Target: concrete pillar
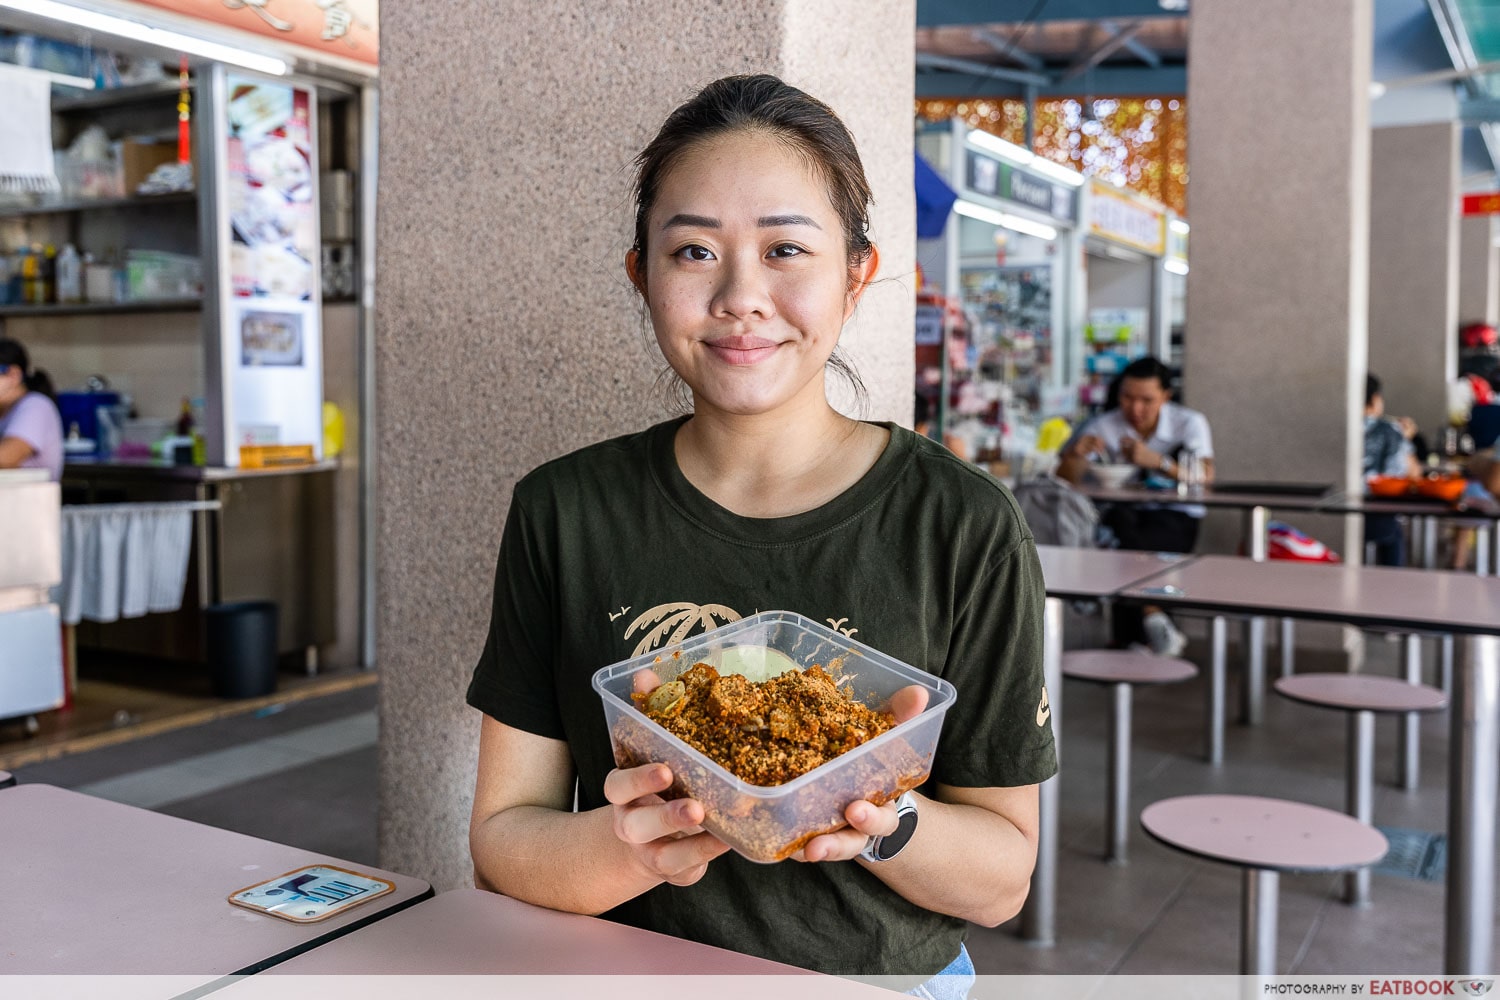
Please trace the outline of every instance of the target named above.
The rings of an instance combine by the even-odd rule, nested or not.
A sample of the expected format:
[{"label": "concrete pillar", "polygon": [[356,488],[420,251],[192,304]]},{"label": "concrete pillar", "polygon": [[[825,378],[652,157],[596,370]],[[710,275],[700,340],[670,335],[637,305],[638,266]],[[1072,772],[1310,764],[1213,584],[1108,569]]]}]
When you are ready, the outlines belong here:
[{"label": "concrete pillar", "polygon": [[1458,319],[1459,265],[1460,130],[1455,121],[1373,129],[1371,134],[1369,370],[1381,378],[1389,414],[1413,416],[1430,438],[1446,424],[1446,386],[1456,372],[1455,333]]},{"label": "concrete pillar", "polygon": [[913,379],[912,74],[887,70],[910,65],[915,31],[914,0],[836,0],[810,13],[799,0],[604,2],[575,10],[512,0],[457,0],[442,4],[393,4],[383,14],[377,349],[379,667],[381,671],[380,863],[447,888],[471,882],[466,838],[480,718],[462,699],[487,626],[495,553],[513,483],[539,463],[588,443],[641,428],[669,415],[652,382],[661,363],[621,264],[634,226],[629,198],[633,158],[675,106],[716,77],[733,73],[774,72],[834,106],[856,137],[876,194],[873,234],[880,245],[884,281],[871,290],[844,336],[872,396],[871,418],[910,421]]},{"label": "concrete pillar", "polygon": [[[1185,370],[1188,395],[1212,422],[1219,476],[1331,482],[1350,489],[1359,484],[1368,301],[1371,7],[1367,0],[1266,0],[1252,4],[1228,0],[1194,0],[1189,37],[1191,271],[1188,277]],[[1359,525],[1299,518],[1298,524],[1357,558]]]},{"label": "concrete pillar", "polygon": [[1462,217],[1460,224],[1458,324],[1461,325],[1472,322],[1500,323],[1500,249],[1494,245],[1494,216]]}]

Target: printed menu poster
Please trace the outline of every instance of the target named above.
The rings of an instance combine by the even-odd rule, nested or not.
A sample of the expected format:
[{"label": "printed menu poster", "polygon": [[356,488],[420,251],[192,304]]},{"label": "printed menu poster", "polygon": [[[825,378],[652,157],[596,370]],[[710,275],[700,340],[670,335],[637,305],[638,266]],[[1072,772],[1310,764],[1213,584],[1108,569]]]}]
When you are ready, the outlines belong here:
[{"label": "printed menu poster", "polygon": [[231,77],[229,81],[227,162],[228,166],[228,200],[232,232],[230,268],[233,295],[237,298],[273,298],[303,301],[312,298],[315,260],[319,257],[317,204],[313,200],[316,153],[311,143],[310,94],[307,90],[283,84],[257,82]]},{"label": "printed menu poster", "polygon": [[317,100],[312,87],[228,71],[225,76],[222,174],[228,257],[220,287],[224,308],[221,335],[229,402],[224,418],[226,464],[255,466],[316,460],[322,453],[321,293],[318,269],[321,242],[317,190]]}]

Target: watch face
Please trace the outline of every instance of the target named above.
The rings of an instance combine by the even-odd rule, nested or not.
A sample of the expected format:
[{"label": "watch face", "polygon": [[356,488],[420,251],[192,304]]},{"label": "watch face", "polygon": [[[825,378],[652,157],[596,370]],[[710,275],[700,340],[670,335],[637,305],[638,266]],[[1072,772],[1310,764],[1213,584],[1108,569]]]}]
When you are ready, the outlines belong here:
[{"label": "watch face", "polygon": [[900,813],[897,831],[880,839],[876,849],[876,855],[883,861],[892,859],[907,845],[916,830],[918,817],[917,811],[913,808]]}]

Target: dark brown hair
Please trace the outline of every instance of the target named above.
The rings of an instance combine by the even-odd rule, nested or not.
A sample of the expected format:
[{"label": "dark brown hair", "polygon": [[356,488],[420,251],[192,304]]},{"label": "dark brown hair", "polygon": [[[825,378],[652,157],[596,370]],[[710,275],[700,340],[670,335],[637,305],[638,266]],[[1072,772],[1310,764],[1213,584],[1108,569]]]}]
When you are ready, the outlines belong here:
[{"label": "dark brown hair", "polygon": [[17,341],[0,336],[0,367],[16,366],[20,370],[24,383],[29,391],[37,392],[46,396],[55,402],[55,392],[52,381],[46,372],[40,369],[32,369],[24,346]]},{"label": "dark brown hair", "polygon": [[634,250],[643,255],[647,245],[647,220],[664,178],[687,151],[718,137],[740,131],[764,132],[804,156],[828,186],[829,199],[841,221],[851,270],[870,257],[868,208],[873,198],[852,136],[831,107],[771,75],[744,75],[721,78],[702,89],[697,95],[671,113],[651,143],[635,158],[638,170],[635,186],[636,209]]},{"label": "dark brown hair", "polygon": [[[741,132],[761,132],[803,156],[827,186],[830,201],[841,222],[849,268],[853,270],[868,259],[874,249],[868,237],[871,191],[851,133],[829,106],[772,75],[735,75],[715,80],[671,113],[651,142],[636,157],[637,172],[634,190],[636,205],[634,244],[638,273],[645,276],[648,219],[665,177],[687,152],[718,137]],[[866,388],[850,363],[836,349],[828,366],[850,381],[862,405],[867,399]]]}]

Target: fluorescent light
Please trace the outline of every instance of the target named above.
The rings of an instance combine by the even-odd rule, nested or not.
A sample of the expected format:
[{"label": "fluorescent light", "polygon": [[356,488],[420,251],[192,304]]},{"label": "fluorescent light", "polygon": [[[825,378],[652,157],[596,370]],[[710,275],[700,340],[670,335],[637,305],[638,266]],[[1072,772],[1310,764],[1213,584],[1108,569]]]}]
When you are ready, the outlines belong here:
[{"label": "fluorescent light", "polygon": [[1187,235],[1190,231],[1190,225],[1185,221],[1175,218],[1170,220],[1169,225],[1172,231],[1182,235]]},{"label": "fluorescent light", "polygon": [[1057,230],[1050,226],[1019,216],[1003,212],[964,199],[960,199],[954,203],[953,210],[961,215],[1050,241],[1057,238]]},{"label": "fluorescent light", "polygon": [[981,130],[970,130],[967,136],[968,143],[1018,166],[1027,167],[1035,172],[1074,187],[1081,186],[1085,181],[1085,177],[1079,173],[1017,145]]},{"label": "fluorescent light", "polygon": [[1018,165],[1024,166],[1032,164],[1038,158],[1029,150],[981,130],[970,130],[966,138],[970,144]]},{"label": "fluorescent light", "polygon": [[51,19],[74,26],[185,53],[271,75],[286,75],[289,70],[288,64],[281,59],[175,31],[157,28],[137,21],[52,0],[0,0],[0,6],[28,14]]},{"label": "fluorescent light", "polygon": [[1188,263],[1180,259],[1172,258],[1164,261],[1163,268],[1167,271],[1175,274],[1184,275],[1188,274],[1190,269]]},{"label": "fluorescent light", "polygon": [[74,88],[89,90],[95,89],[96,85],[92,79],[46,70],[0,62],[1,66],[31,74],[44,78],[50,82]]},{"label": "fluorescent light", "polygon": [[1083,185],[1085,181],[1084,175],[1044,157],[1037,156],[1028,167],[1035,172],[1073,187],[1077,187]]}]

